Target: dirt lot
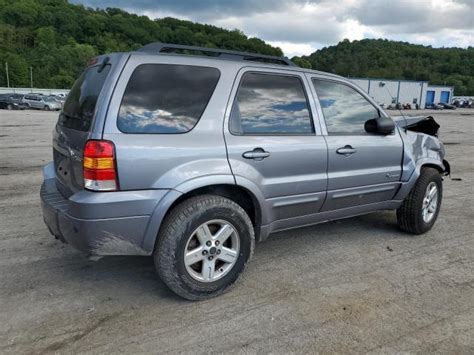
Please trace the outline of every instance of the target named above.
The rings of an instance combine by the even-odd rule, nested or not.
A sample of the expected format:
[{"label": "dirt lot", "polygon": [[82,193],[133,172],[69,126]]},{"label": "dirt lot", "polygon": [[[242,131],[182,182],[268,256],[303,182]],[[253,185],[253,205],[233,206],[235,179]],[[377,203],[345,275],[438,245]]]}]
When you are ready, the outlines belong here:
[{"label": "dirt lot", "polygon": [[278,234],[256,247],[254,258],[242,278],[232,290],[219,298],[199,303],[192,303],[176,298],[155,276],[151,257],[109,257],[93,261],[52,238],[43,224],[39,200],[42,166],[51,160],[51,133],[58,113],[0,111],[0,353],[83,352],[232,352],[370,352],[374,353],[413,352],[474,353],[474,141],[474,110],[433,112],[441,126],[441,138],[445,142],[454,177],[463,181],[446,180],[442,210],[435,228],[426,235],[415,237],[398,232],[394,212],[383,212]]}]

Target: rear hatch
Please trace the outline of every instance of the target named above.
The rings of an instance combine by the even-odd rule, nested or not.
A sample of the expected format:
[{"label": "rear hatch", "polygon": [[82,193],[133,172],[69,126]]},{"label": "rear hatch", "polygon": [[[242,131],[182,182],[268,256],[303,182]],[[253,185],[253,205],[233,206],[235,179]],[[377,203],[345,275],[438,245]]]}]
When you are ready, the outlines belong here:
[{"label": "rear hatch", "polygon": [[53,133],[53,151],[54,163],[56,171],[56,185],[63,196],[68,197],[84,187],[82,169],[83,153],[84,145],[91,135],[98,98],[110,71],[111,65],[107,64],[107,60],[103,60],[102,63],[88,67],[74,84],[66,100]]}]

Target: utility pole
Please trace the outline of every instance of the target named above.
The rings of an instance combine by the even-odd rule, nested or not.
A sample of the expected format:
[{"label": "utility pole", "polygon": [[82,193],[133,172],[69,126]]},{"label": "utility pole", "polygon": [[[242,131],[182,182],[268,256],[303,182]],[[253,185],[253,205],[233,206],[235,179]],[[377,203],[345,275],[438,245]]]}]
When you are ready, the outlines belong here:
[{"label": "utility pole", "polygon": [[9,89],[10,85],[9,76],[8,66],[8,62],[5,62],[6,75],[7,81],[7,86]]},{"label": "utility pole", "polygon": [[33,77],[32,66],[30,66],[30,86],[32,90],[33,88]]}]

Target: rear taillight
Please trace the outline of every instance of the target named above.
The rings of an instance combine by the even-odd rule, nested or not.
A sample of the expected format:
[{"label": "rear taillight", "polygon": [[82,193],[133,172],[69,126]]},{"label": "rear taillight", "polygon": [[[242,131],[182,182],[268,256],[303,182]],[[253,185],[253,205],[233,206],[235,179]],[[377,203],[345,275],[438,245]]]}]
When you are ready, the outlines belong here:
[{"label": "rear taillight", "polygon": [[118,180],[115,156],[115,147],[113,142],[104,140],[90,140],[86,142],[84,149],[83,170],[84,188],[95,191],[113,191],[118,190]]}]

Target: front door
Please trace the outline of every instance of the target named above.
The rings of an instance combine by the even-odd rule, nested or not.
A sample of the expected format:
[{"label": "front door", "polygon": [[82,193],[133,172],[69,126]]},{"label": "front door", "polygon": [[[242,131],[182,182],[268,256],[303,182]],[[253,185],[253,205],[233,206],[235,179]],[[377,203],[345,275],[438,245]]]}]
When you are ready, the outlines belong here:
[{"label": "front door", "polygon": [[262,210],[262,224],[267,224],[277,220],[286,220],[279,222],[281,226],[290,226],[297,223],[295,217],[313,214],[319,211],[325,198],[327,183],[327,153],[326,144],[317,121],[313,122],[315,105],[308,100],[308,86],[305,76],[299,72],[245,68],[239,72],[231,98],[231,108],[228,114],[224,130],[229,162],[237,183],[250,189],[264,201],[265,206]]},{"label": "front door", "polygon": [[342,81],[312,77],[312,82],[319,101],[327,132],[326,138],[328,149],[328,191],[326,201],[322,210],[326,211],[381,202],[392,199],[400,185],[403,146],[401,138],[396,130],[390,135],[371,134],[367,133],[364,125],[367,120],[379,117],[380,112],[363,94],[350,84]]}]

